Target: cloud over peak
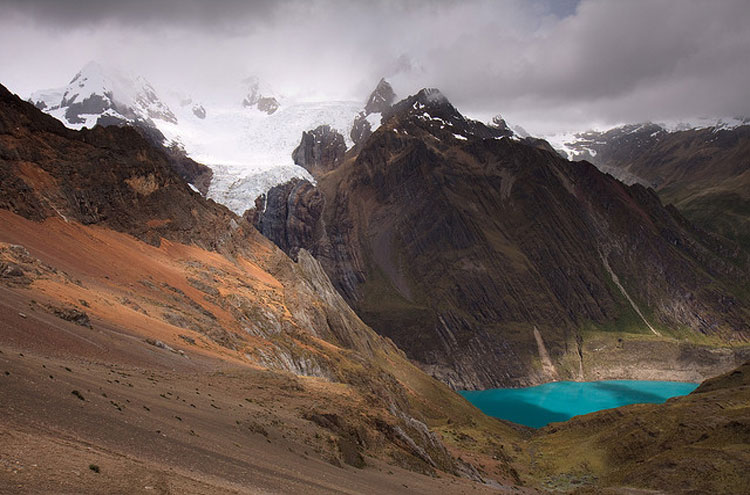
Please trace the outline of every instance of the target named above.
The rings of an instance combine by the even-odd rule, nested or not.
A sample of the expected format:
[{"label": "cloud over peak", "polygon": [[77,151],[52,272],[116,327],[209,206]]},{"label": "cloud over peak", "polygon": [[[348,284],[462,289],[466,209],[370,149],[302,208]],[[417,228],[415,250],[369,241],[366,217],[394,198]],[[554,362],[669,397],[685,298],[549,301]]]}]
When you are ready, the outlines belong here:
[{"label": "cloud over peak", "polygon": [[110,1],[0,0],[4,15],[0,23],[0,82],[25,96],[37,88],[64,84],[87,60],[96,59],[143,74],[157,84],[200,91],[220,91],[228,80],[238,81],[251,73],[269,81],[282,93],[312,94],[322,98],[363,98],[381,76],[388,76],[401,96],[425,86],[440,87],[461,110],[484,118],[501,111],[509,120],[537,132],[633,121],[719,116],[750,115],[750,103],[746,96],[750,81],[750,6],[745,0],[628,0],[442,1],[383,1],[295,0],[245,2],[240,0],[154,0]]}]

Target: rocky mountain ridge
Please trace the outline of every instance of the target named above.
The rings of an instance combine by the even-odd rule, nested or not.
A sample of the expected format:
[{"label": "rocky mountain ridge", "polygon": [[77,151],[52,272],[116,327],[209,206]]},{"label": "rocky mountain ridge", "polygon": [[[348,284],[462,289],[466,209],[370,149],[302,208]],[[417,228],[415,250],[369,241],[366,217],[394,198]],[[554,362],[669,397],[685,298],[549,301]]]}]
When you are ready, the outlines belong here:
[{"label": "rocky mountain ridge", "polygon": [[[639,185],[626,186],[585,162],[572,163],[558,157],[545,142],[520,137],[505,126],[490,127],[463,117],[438,90],[424,90],[395,104],[383,117],[383,125],[331,171],[316,178],[325,203],[320,217],[320,195],[299,184],[274,191],[275,204],[285,204],[284,214],[274,216],[266,205],[262,229],[278,246],[309,249],[319,260],[337,288],[368,325],[391,338],[427,371],[456,388],[484,388],[545,381],[554,378],[584,379],[594,373],[607,375],[606,357],[590,355],[588,341],[603,343],[618,360],[623,375],[637,371],[627,360],[660,370],[674,369],[670,377],[688,379],[700,368],[705,376],[738,362],[732,357],[702,364],[676,363],[655,353],[639,357],[639,346],[620,345],[633,340],[657,340],[653,347],[706,346],[705,339],[740,344],[748,340],[748,308],[743,293],[748,267],[747,254],[691,226],[674,208],[662,206],[654,192]],[[542,355],[551,355],[552,369],[540,365]]]}]

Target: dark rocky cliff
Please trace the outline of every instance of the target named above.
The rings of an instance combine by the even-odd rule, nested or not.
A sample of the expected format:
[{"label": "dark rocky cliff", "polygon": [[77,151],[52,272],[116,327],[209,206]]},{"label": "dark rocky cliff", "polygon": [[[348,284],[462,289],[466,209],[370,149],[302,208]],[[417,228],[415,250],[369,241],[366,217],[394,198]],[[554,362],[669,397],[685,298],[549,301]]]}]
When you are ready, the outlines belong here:
[{"label": "dark rocky cliff", "polygon": [[292,153],[292,158],[295,164],[303,167],[315,176],[325,173],[335,168],[340,162],[346,151],[346,146],[344,138],[339,132],[327,125],[322,125],[310,131],[303,132],[300,144]]},{"label": "dark rocky cliff", "polygon": [[271,188],[267,194],[257,199],[255,209],[250,210],[246,213],[247,217],[260,232],[296,261],[300,249],[313,249],[321,243],[321,239],[324,234],[324,230],[320,221],[324,205],[324,199],[322,193],[308,181],[303,179],[293,179],[289,182]]},{"label": "dark rocky cliff", "polygon": [[381,78],[376,87],[370,95],[365,105],[365,114],[376,113],[383,113],[389,110],[395,100],[396,95],[390,83],[383,78]]}]

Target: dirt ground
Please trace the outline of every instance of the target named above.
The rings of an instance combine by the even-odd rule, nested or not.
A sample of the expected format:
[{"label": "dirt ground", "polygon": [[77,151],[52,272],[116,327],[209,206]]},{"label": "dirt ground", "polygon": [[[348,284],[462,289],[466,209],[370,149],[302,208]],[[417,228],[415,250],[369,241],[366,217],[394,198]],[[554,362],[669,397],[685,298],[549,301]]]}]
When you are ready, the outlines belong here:
[{"label": "dirt ground", "polygon": [[[343,394],[331,389],[337,386],[319,380],[285,376],[206,358],[191,359],[144,343],[123,332],[94,323],[94,330],[72,324],[45,313],[28,311],[21,317],[18,310],[27,300],[0,288],[0,480],[0,493],[423,493],[498,493],[502,491],[453,477],[434,478],[421,475],[369,458],[364,469],[336,465],[325,448],[328,433],[302,416],[311,409],[335,409]],[[62,340],[81,345],[83,353],[70,355]]]},{"label": "dirt ground", "polygon": [[[150,290],[139,281],[165,282],[196,301],[202,296],[185,281],[185,260],[196,259],[209,266],[227,265],[226,258],[191,247],[165,243],[158,249],[116,232],[53,221],[38,225],[0,211],[0,240],[7,252],[14,244],[23,245],[34,260],[23,267],[31,282],[17,276],[0,283],[0,494],[160,493],[284,493],[427,493],[530,493],[522,488],[473,482],[437,471],[435,478],[404,469],[384,456],[372,457],[365,452],[365,468],[358,469],[342,462],[340,438],[310,419],[310,413],[337,414],[356,424],[356,418],[371,413],[361,394],[342,383],[263,369],[199,333],[171,325],[157,317],[170,292]],[[260,294],[272,296],[276,282],[265,272],[245,265],[245,271],[255,275],[246,282]],[[90,318],[89,324],[69,320],[54,311],[62,306],[79,308]],[[220,325],[230,324],[231,314],[207,303]]]}]

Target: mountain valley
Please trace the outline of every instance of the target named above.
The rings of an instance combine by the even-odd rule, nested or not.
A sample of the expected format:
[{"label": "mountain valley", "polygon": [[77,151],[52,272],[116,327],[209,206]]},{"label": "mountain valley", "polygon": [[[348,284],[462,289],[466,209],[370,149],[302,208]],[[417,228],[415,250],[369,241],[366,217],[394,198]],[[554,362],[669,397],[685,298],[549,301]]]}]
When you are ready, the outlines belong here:
[{"label": "mountain valley", "polygon": [[[461,445],[446,446],[432,430],[448,424],[456,436],[469,427],[505,431],[515,438],[514,429],[484,416],[444,386],[418,371],[390,341],[376,335],[347,307],[312,256],[301,254],[296,264],[239,217],[194,192],[173,173],[166,156],[132,129],[112,127],[72,132],[3,89],[0,111],[0,142],[3,160],[1,231],[3,300],[2,360],[5,365],[4,397],[23,397],[22,402],[3,404],[5,416],[16,428],[4,431],[4,440],[56,445],[61,451],[79,456],[92,443],[111,446],[99,453],[124,471],[153,462],[144,446],[163,433],[177,442],[160,467],[136,469],[145,478],[119,479],[125,490],[144,491],[131,483],[158,478],[182,456],[178,446],[206,435],[216,435],[218,444],[206,456],[229,455],[228,465],[253,458],[235,439],[243,428],[251,444],[281,439],[277,454],[291,467],[311,456],[311,471],[321,464],[362,466],[383,461],[421,473],[479,480],[483,477],[472,464],[461,460]],[[215,479],[221,466],[205,465],[199,475],[188,475],[191,466],[183,465],[181,479],[169,489],[229,490],[233,487]],[[91,429],[96,423],[110,425],[151,424],[154,432],[143,431],[129,441],[141,456],[133,460],[123,445],[102,440],[109,432]],[[517,478],[508,456],[495,459],[481,453],[478,458],[493,470],[493,479]],[[46,490],[59,491],[73,480],[47,480]],[[219,383],[215,401],[211,392],[191,389],[194,382],[210,388]],[[83,178],[96,179],[97,187],[68,185]],[[29,415],[41,400],[61,403]],[[244,391],[246,386],[269,391],[265,399]],[[279,387],[289,391],[290,401],[278,396]],[[288,486],[310,479],[296,474]],[[441,482],[429,477],[423,481],[425,488]],[[91,163],[92,170],[78,170],[79,163]],[[301,429],[291,441],[283,436]],[[37,143],[47,143],[40,154]],[[31,483],[31,492],[42,488]]]},{"label": "mountain valley", "polygon": [[[750,251],[748,241],[748,120],[713,121],[699,125],[634,124],[562,136],[534,136],[499,115],[483,123],[461,112],[441,90],[427,87],[403,97],[382,77],[366,99],[335,99],[278,93],[259,76],[221,82],[222,88],[204,95],[158,85],[92,61],[64,87],[20,97],[0,85],[0,418],[0,493],[284,494],[289,493],[603,494],[616,495],[750,493]],[[590,380],[616,394],[619,379],[689,382],[679,396],[569,417],[546,405],[554,422],[518,424],[485,415],[458,392]],[[423,75],[416,60],[409,73]]]}]

